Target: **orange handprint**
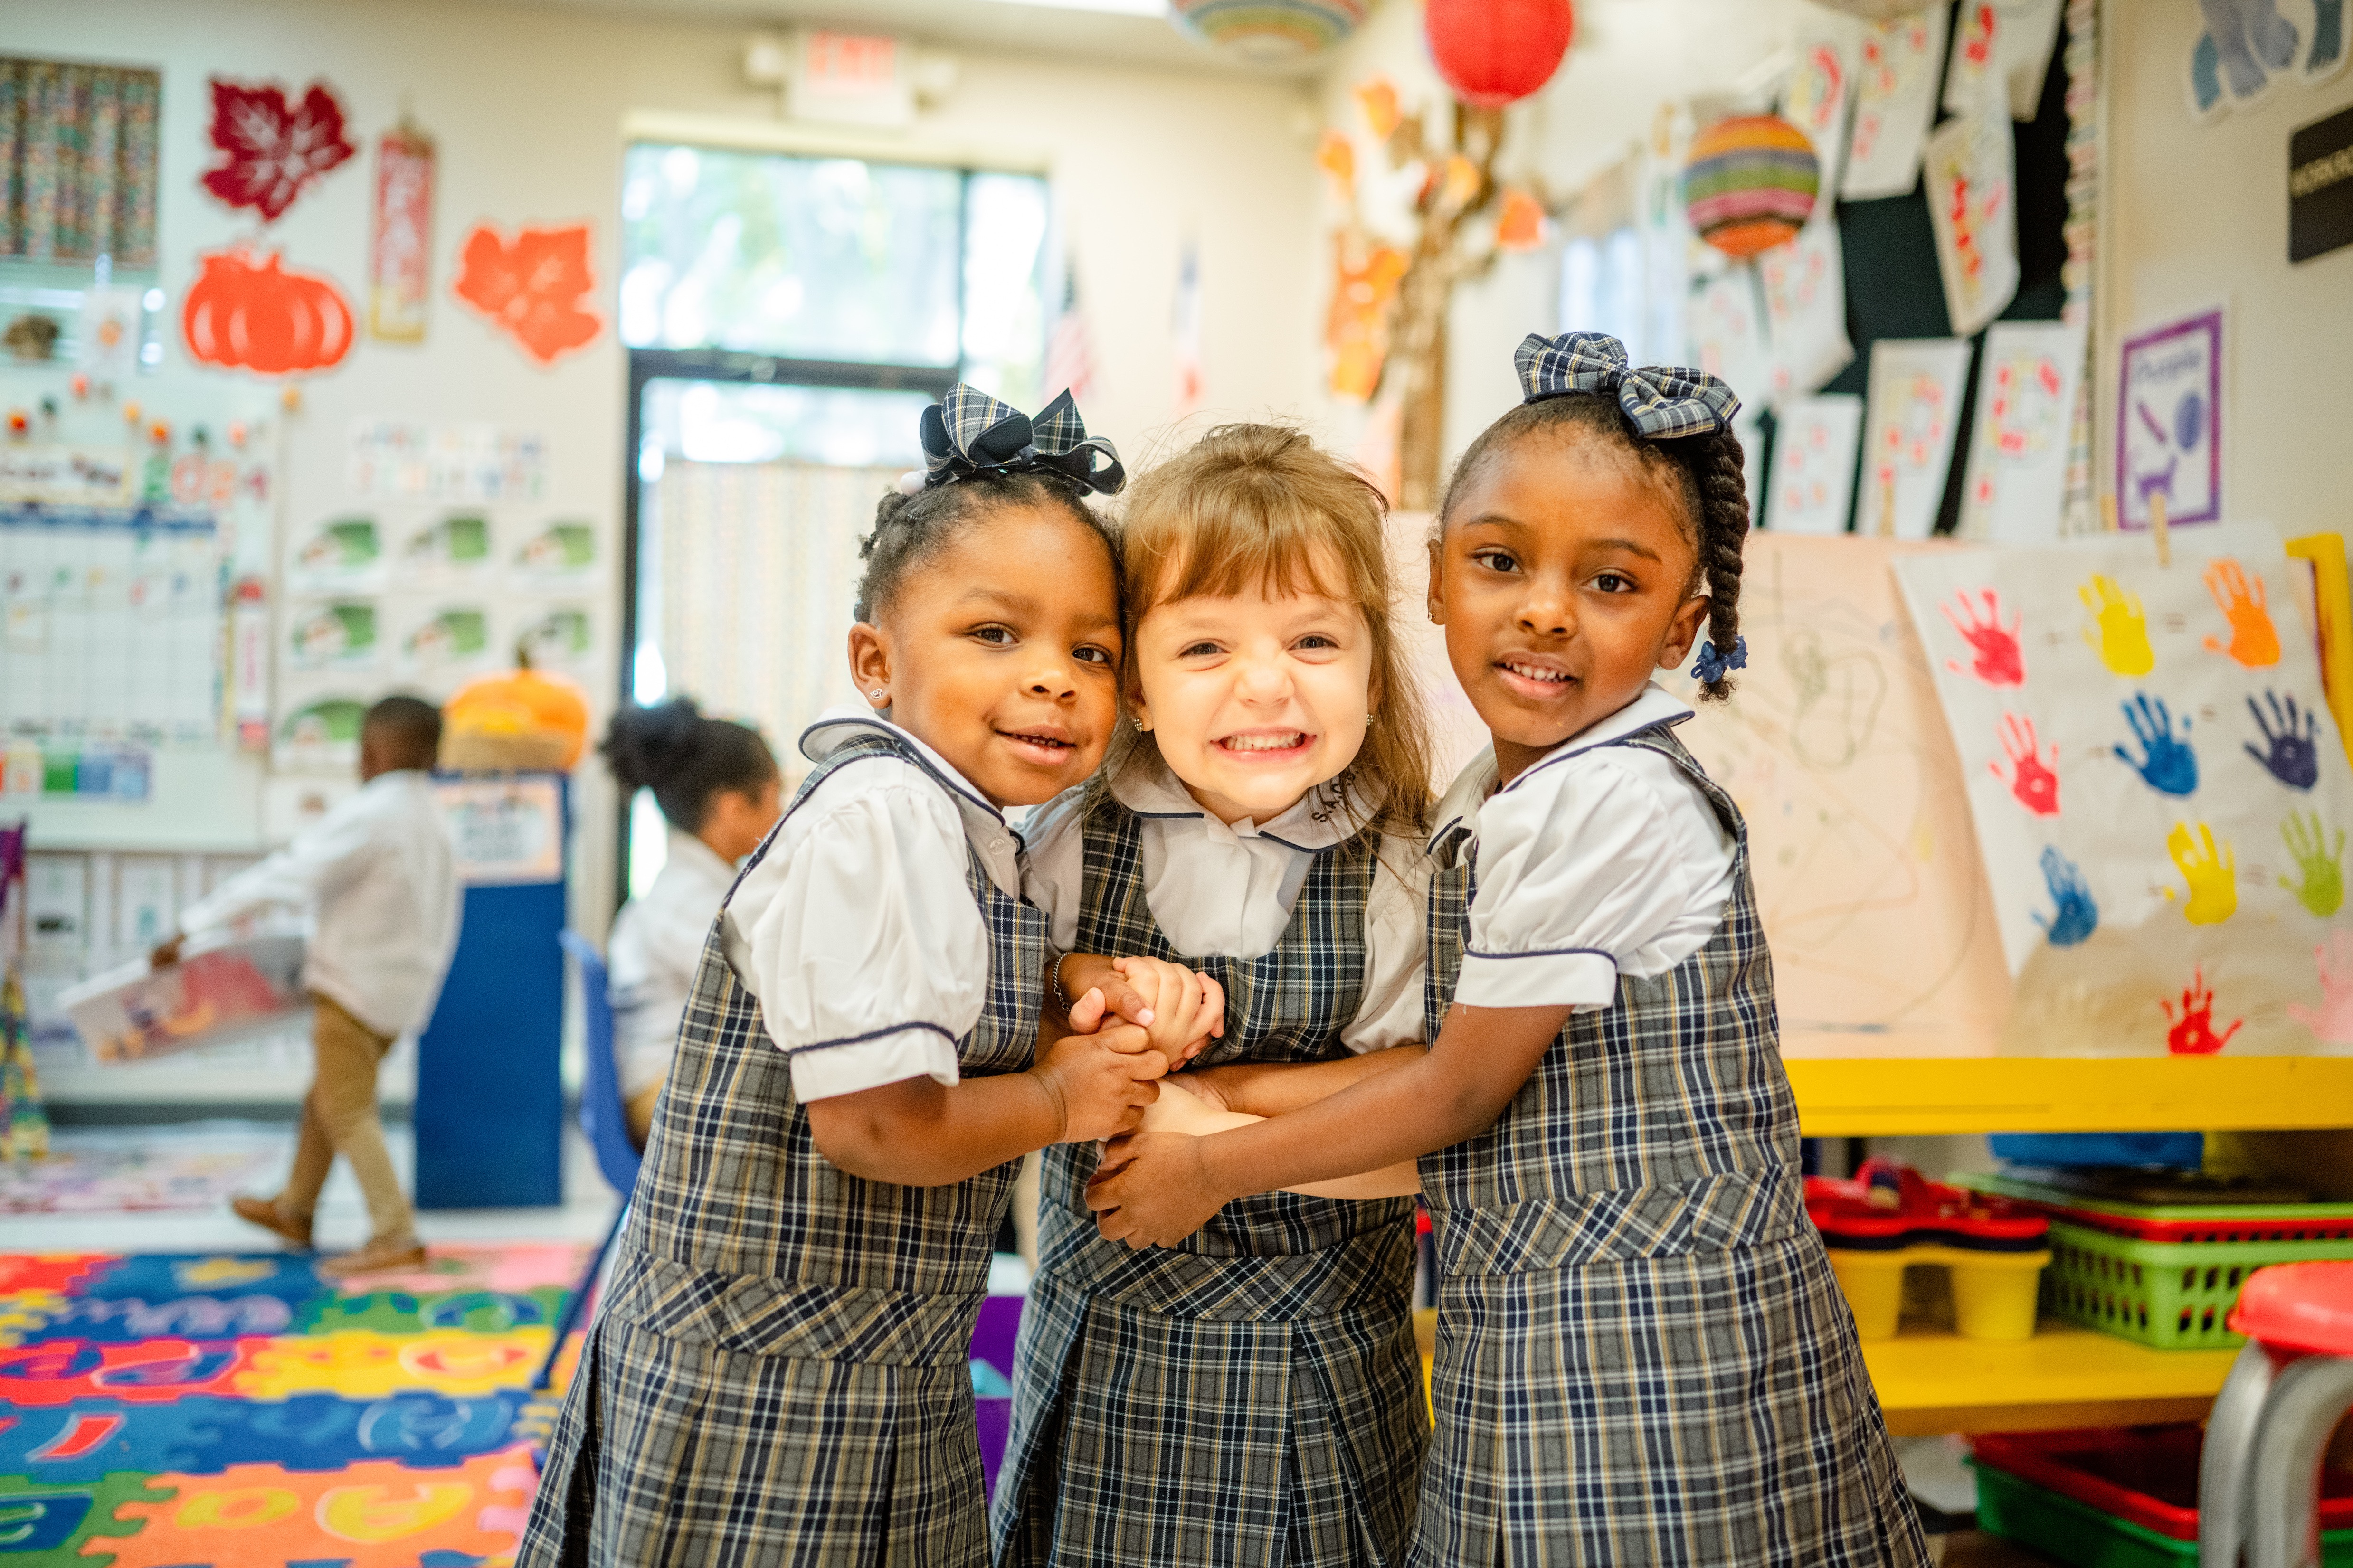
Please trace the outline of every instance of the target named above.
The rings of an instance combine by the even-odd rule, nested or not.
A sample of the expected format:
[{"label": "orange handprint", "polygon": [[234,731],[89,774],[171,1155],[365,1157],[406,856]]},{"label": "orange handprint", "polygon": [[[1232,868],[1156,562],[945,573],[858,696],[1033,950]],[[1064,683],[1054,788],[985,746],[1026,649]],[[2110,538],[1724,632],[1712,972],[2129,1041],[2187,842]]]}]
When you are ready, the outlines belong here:
[{"label": "orange handprint", "polygon": [[2193,970],[2193,984],[2182,993],[2180,1017],[2175,1021],[2174,1005],[2168,1000],[2160,1000],[2171,1026],[2168,1037],[2169,1053],[2177,1055],[2209,1055],[2218,1053],[2243,1024],[2244,1019],[2236,1019],[2218,1037],[2212,1029],[2213,993],[2204,983],[2201,966]]},{"label": "orange handprint", "polygon": [[2178,823],[2166,840],[2168,852],[2185,879],[2189,891],[2184,916],[2193,923],[2214,924],[2228,920],[2236,910],[2235,857],[2227,840],[2218,851],[2211,827],[2201,823],[2194,838],[2187,823]]},{"label": "orange handprint", "polygon": [[2207,649],[2223,653],[2250,669],[2278,663],[2281,650],[2278,636],[2267,611],[2265,584],[2259,574],[2251,581],[2236,560],[2225,557],[2211,563],[2202,578],[2232,628],[2228,647],[2213,636],[2204,639]]}]

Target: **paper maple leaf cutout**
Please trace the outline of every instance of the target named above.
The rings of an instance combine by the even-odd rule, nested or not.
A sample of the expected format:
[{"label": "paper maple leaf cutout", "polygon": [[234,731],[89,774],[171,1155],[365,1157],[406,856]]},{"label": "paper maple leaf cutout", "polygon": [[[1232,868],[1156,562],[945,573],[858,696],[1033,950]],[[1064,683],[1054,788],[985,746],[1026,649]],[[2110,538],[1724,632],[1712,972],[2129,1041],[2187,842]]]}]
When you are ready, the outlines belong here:
[{"label": "paper maple leaf cutout", "polygon": [[343,111],[323,83],[312,82],[297,105],[290,105],[280,88],[271,82],[251,87],[212,78],[213,118],[208,135],[227,161],[203,174],[203,185],[229,206],[257,208],[265,221],[274,221],[289,208],[309,183],[351,158],[356,150],[345,138]]},{"label": "paper maple leaf cutout", "polygon": [[458,296],[509,332],[537,360],[547,364],[564,352],[587,344],[601,331],[601,319],[579,302],[595,287],[589,262],[589,230],[586,225],[558,229],[522,228],[510,245],[489,225],[478,226],[468,238],[461,252],[459,275],[452,288]]}]

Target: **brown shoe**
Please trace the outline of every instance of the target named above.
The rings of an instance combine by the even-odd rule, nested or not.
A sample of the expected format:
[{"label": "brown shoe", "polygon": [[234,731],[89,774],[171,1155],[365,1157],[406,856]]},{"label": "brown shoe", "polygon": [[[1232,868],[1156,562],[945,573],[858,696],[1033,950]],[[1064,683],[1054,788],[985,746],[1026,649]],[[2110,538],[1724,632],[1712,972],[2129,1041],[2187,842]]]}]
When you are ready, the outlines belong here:
[{"label": "brown shoe", "polygon": [[355,1275],[425,1267],[427,1253],[421,1244],[413,1239],[372,1241],[358,1250],[322,1261],[314,1270],[324,1278],[340,1279]]},{"label": "brown shoe", "polygon": [[242,1219],[272,1232],[299,1248],[309,1249],[312,1245],[312,1221],[310,1215],[293,1216],[280,1207],[276,1200],[238,1194],[233,1199],[232,1209]]}]

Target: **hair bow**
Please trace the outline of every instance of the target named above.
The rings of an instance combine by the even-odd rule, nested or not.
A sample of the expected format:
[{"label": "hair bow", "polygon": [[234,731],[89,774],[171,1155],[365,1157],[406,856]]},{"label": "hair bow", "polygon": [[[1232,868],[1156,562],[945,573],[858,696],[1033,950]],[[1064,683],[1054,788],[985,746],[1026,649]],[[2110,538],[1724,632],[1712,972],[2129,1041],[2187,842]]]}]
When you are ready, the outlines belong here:
[{"label": "hair bow", "polygon": [[979,475],[1043,470],[1057,473],[1096,493],[1113,494],[1124,485],[1124,471],[1113,444],[1105,437],[1088,436],[1069,391],[1062,392],[1034,418],[968,384],[957,383],[942,402],[926,407],[921,420],[921,437],[926,459],[925,489]]},{"label": "hair bow", "polygon": [[1613,395],[1642,437],[1652,440],[1670,439],[1728,429],[1741,404],[1730,385],[1704,371],[1680,367],[1630,367],[1623,343],[1608,334],[1577,331],[1549,339],[1531,332],[1516,349],[1514,358],[1527,403],[1579,392]]},{"label": "hair bow", "polygon": [[1732,670],[1746,668],[1747,654],[1745,637],[1736,637],[1729,658],[1720,655],[1712,640],[1704,640],[1691,674],[1704,683],[1713,684],[1723,679]]}]

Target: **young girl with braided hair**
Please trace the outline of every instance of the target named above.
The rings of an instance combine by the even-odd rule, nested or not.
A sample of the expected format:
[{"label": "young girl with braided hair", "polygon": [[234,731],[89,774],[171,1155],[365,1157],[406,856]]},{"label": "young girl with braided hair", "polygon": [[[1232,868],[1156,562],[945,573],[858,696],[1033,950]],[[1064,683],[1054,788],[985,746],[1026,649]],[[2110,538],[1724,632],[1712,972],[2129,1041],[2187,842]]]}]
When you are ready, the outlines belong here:
[{"label": "young girl with braided hair", "polygon": [[[997,1234],[1024,1154],[1066,1139],[1092,1143],[1134,1123],[1166,1061],[1132,1024],[1070,1036],[1039,1027],[1051,957],[1047,916],[1022,897],[1019,838],[1003,812],[1048,801],[1093,773],[1115,724],[1123,647],[1116,552],[1082,495],[1118,489],[1122,471],[1107,443],[1086,437],[1066,394],[1035,420],[961,384],[923,421],[928,466],[881,505],[847,651],[863,704],[826,713],[800,740],[813,770],[733,887],[709,932],[606,1296],[565,1403],[519,1555],[524,1568],[777,1563],[980,1566],[988,1551],[968,1352]],[[1078,1030],[1100,1024],[1101,996],[1088,994],[1069,1011]]]},{"label": "young girl with braided hair", "polygon": [[1795,1106],[1780,1060],[1771,977],[1738,811],[1672,734],[1690,708],[1651,680],[1698,642],[1702,700],[1723,698],[1745,657],[1737,631],[1741,548],[1748,525],[1731,388],[1698,371],[1630,368],[1614,338],[1528,337],[1516,355],[1526,398],[1472,443],[1450,483],[1431,551],[1430,615],[1444,626],[1450,663],[1493,739],[1439,805],[1430,848],[1429,1055],[1377,1075],[1357,1062],[1214,1068],[1205,1076],[1229,1108],[1271,1119],[1200,1139],[1145,1131],[1113,1142],[1091,1197],[1104,1234],[1139,1247],[1178,1239],[1233,1197],[1419,1156],[1441,1267],[1432,1439],[1409,1562],[1421,1567],[1641,1563],[1917,1565],[1928,1561],[1841,1295],[1803,1205]]}]

